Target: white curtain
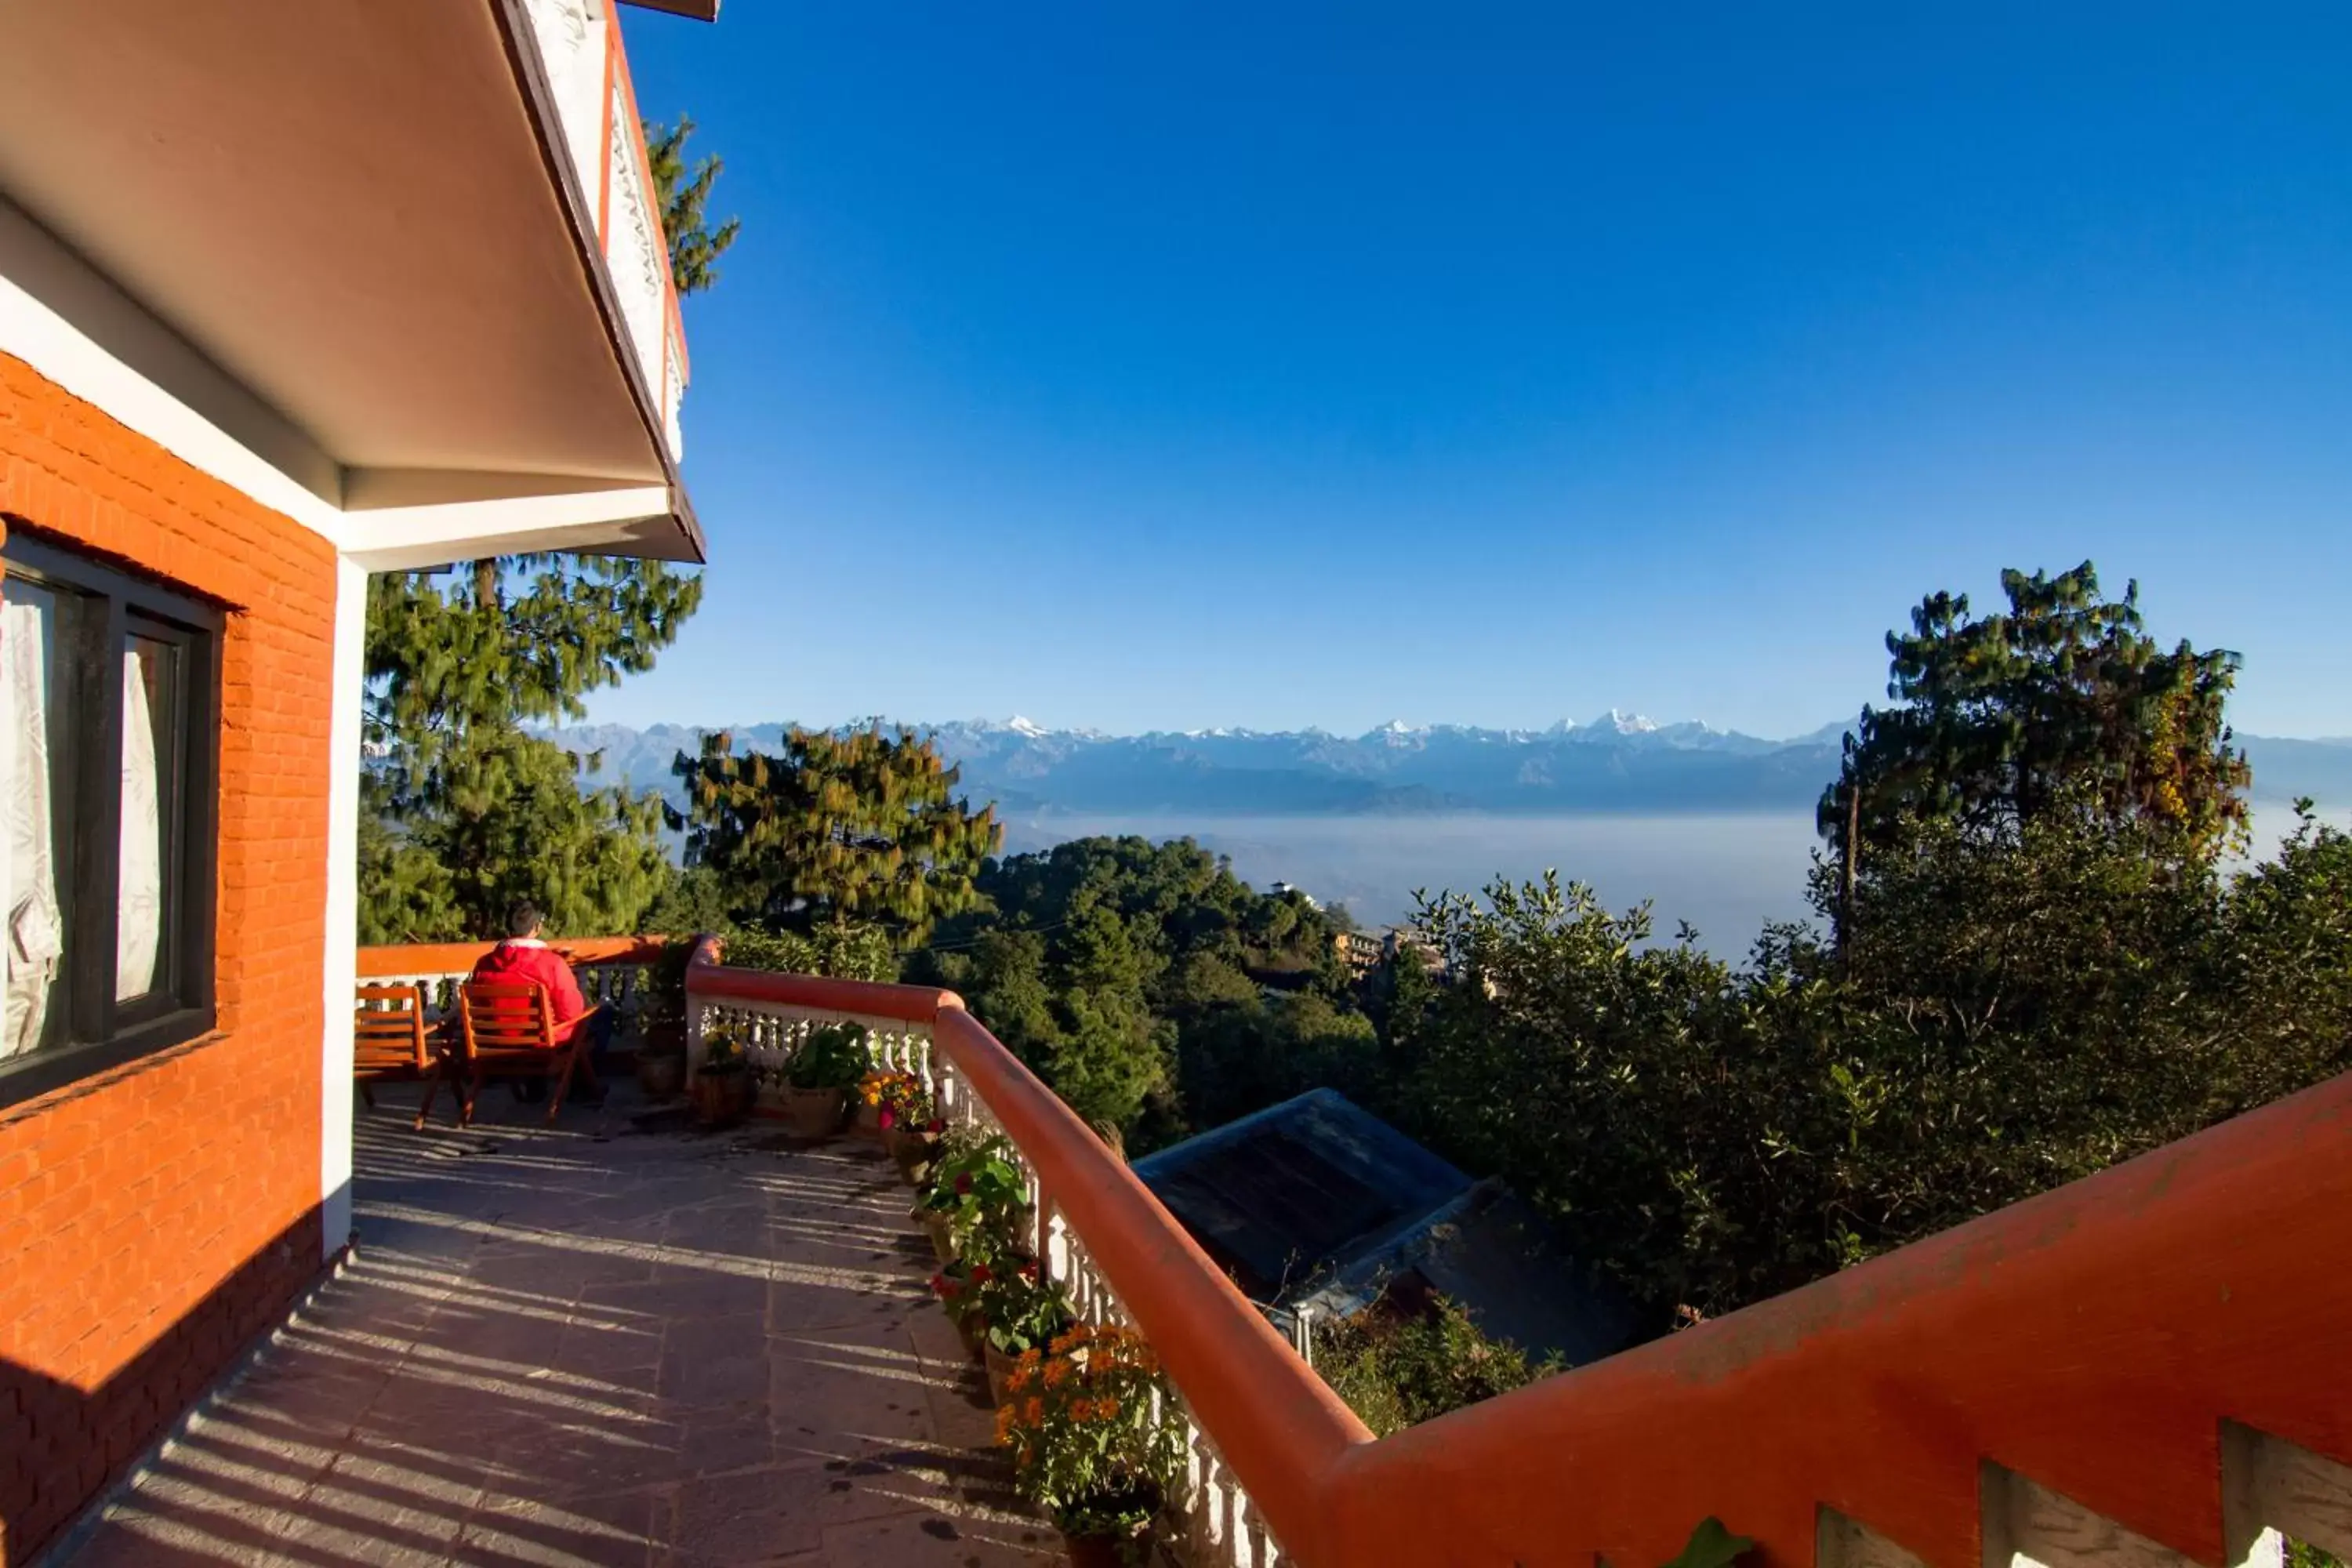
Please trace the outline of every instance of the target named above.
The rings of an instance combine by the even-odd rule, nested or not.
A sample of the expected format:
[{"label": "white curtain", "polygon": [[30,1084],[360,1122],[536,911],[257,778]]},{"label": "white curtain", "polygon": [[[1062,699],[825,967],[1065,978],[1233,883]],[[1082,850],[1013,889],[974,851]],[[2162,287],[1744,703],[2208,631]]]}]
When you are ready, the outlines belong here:
[{"label": "white curtain", "polygon": [[118,900],[116,1000],[128,1001],[147,995],[157,988],[163,919],[163,826],[161,815],[162,788],[152,689],[168,697],[168,661],[174,651],[167,645],[134,637],[126,644],[123,664],[121,805]]},{"label": "white curtain", "polygon": [[53,861],[54,830],[49,750],[50,675],[55,658],[56,606],[51,594],[21,582],[10,581],[0,606],[0,693],[5,700],[5,722],[0,722],[0,774],[6,782],[0,802],[9,866],[5,1033],[0,1031],[0,1059],[30,1051],[42,1044],[51,990],[63,953],[63,928]]}]

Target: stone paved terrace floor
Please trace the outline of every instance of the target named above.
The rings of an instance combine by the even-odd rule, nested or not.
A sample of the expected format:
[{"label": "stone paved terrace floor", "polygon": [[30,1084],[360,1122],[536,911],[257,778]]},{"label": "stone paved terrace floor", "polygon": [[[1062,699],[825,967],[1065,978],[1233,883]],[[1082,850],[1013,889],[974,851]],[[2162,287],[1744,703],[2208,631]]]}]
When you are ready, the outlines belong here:
[{"label": "stone paved terrace floor", "polygon": [[81,1568],[207,1563],[345,1564],[891,1565],[988,1568],[1060,1562],[1057,1537],[1007,1492],[983,1382],[929,1293],[929,1251],[906,1217],[909,1196],[877,1148],[846,1139],[804,1147],[760,1124],[719,1136],[639,1122],[633,1085],[619,1085],[607,1110],[569,1107],[554,1131],[501,1089],[488,1092],[475,1130],[408,1130],[415,1097],[358,1112],[355,1258],[113,1502],[70,1561]]}]

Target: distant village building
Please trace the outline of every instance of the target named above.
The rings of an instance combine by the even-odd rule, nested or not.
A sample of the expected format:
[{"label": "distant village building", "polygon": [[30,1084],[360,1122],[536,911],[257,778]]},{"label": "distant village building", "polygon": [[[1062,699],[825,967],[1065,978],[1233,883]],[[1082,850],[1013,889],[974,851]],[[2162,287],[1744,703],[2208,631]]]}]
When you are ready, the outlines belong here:
[{"label": "distant village building", "polygon": [[1277,880],[1270,885],[1268,891],[1270,896],[1279,899],[1295,896],[1310,909],[1319,910],[1323,907],[1318,900],[1302,888],[1286,881]]},{"label": "distant village building", "polygon": [[1401,949],[1413,952],[1426,968],[1442,973],[1445,963],[1439,950],[1412,929],[1391,926],[1374,931],[1334,932],[1334,951],[1356,978],[1362,979],[1381,964],[1392,960]]}]

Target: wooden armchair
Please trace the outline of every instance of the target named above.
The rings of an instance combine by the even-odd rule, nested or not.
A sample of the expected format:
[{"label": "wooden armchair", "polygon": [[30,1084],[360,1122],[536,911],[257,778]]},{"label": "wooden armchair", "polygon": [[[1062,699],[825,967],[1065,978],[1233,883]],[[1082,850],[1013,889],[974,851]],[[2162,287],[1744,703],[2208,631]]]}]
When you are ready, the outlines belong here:
[{"label": "wooden armchair", "polygon": [[428,1088],[414,1124],[422,1131],[448,1068],[427,1026],[422,990],[414,984],[362,984],[356,987],[357,1008],[354,1025],[354,1075],[366,1106],[375,1108],[372,1086],[376,1082],[425,1082]]},{"label": "wooden armchair", "polygon": [[588,1089],[602,1093],[590,1058],[589,1022],[602,1008],[591,1007],[574,1022],[572,1041],[558,1047],[548,998],[541,985],[530,982],[473,981],[460,986],[458,1001],[459,1026],[452,1068],[460,1101],[460,1126],[470,1126],[479,1092],[485,1082],[545,1080],[551,1083],[546,1121],[554,1123],[575,1072],[584,1077]]}]

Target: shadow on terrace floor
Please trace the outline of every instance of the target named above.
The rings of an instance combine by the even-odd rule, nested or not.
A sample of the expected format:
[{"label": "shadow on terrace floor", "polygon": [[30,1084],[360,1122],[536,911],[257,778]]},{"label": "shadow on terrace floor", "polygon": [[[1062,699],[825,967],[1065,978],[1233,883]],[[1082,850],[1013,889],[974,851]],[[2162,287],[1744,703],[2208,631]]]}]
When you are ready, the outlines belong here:
[{"label": "shadow on terrace floor", "polygon": [[396,1563],[945,1565],[984,1568],[1058,1561],[1054,1534],[1007,1492],[982,1384],[927,1290],[930,1256],[907,1220],[908,1194],[877,1149],[848,1140],[798,1147],[759,1124],[716,1137],[640,1126],[633,1085],[621,1084],[606,1111],[567,1109],[557,1130],[494,1090],[474,1131],[409,1131],[415,1099],[380,1091],[378,1110],[357,1112],[356,1257],[125,1493],[72,1561],[79,1568],[192,1563]]}]

